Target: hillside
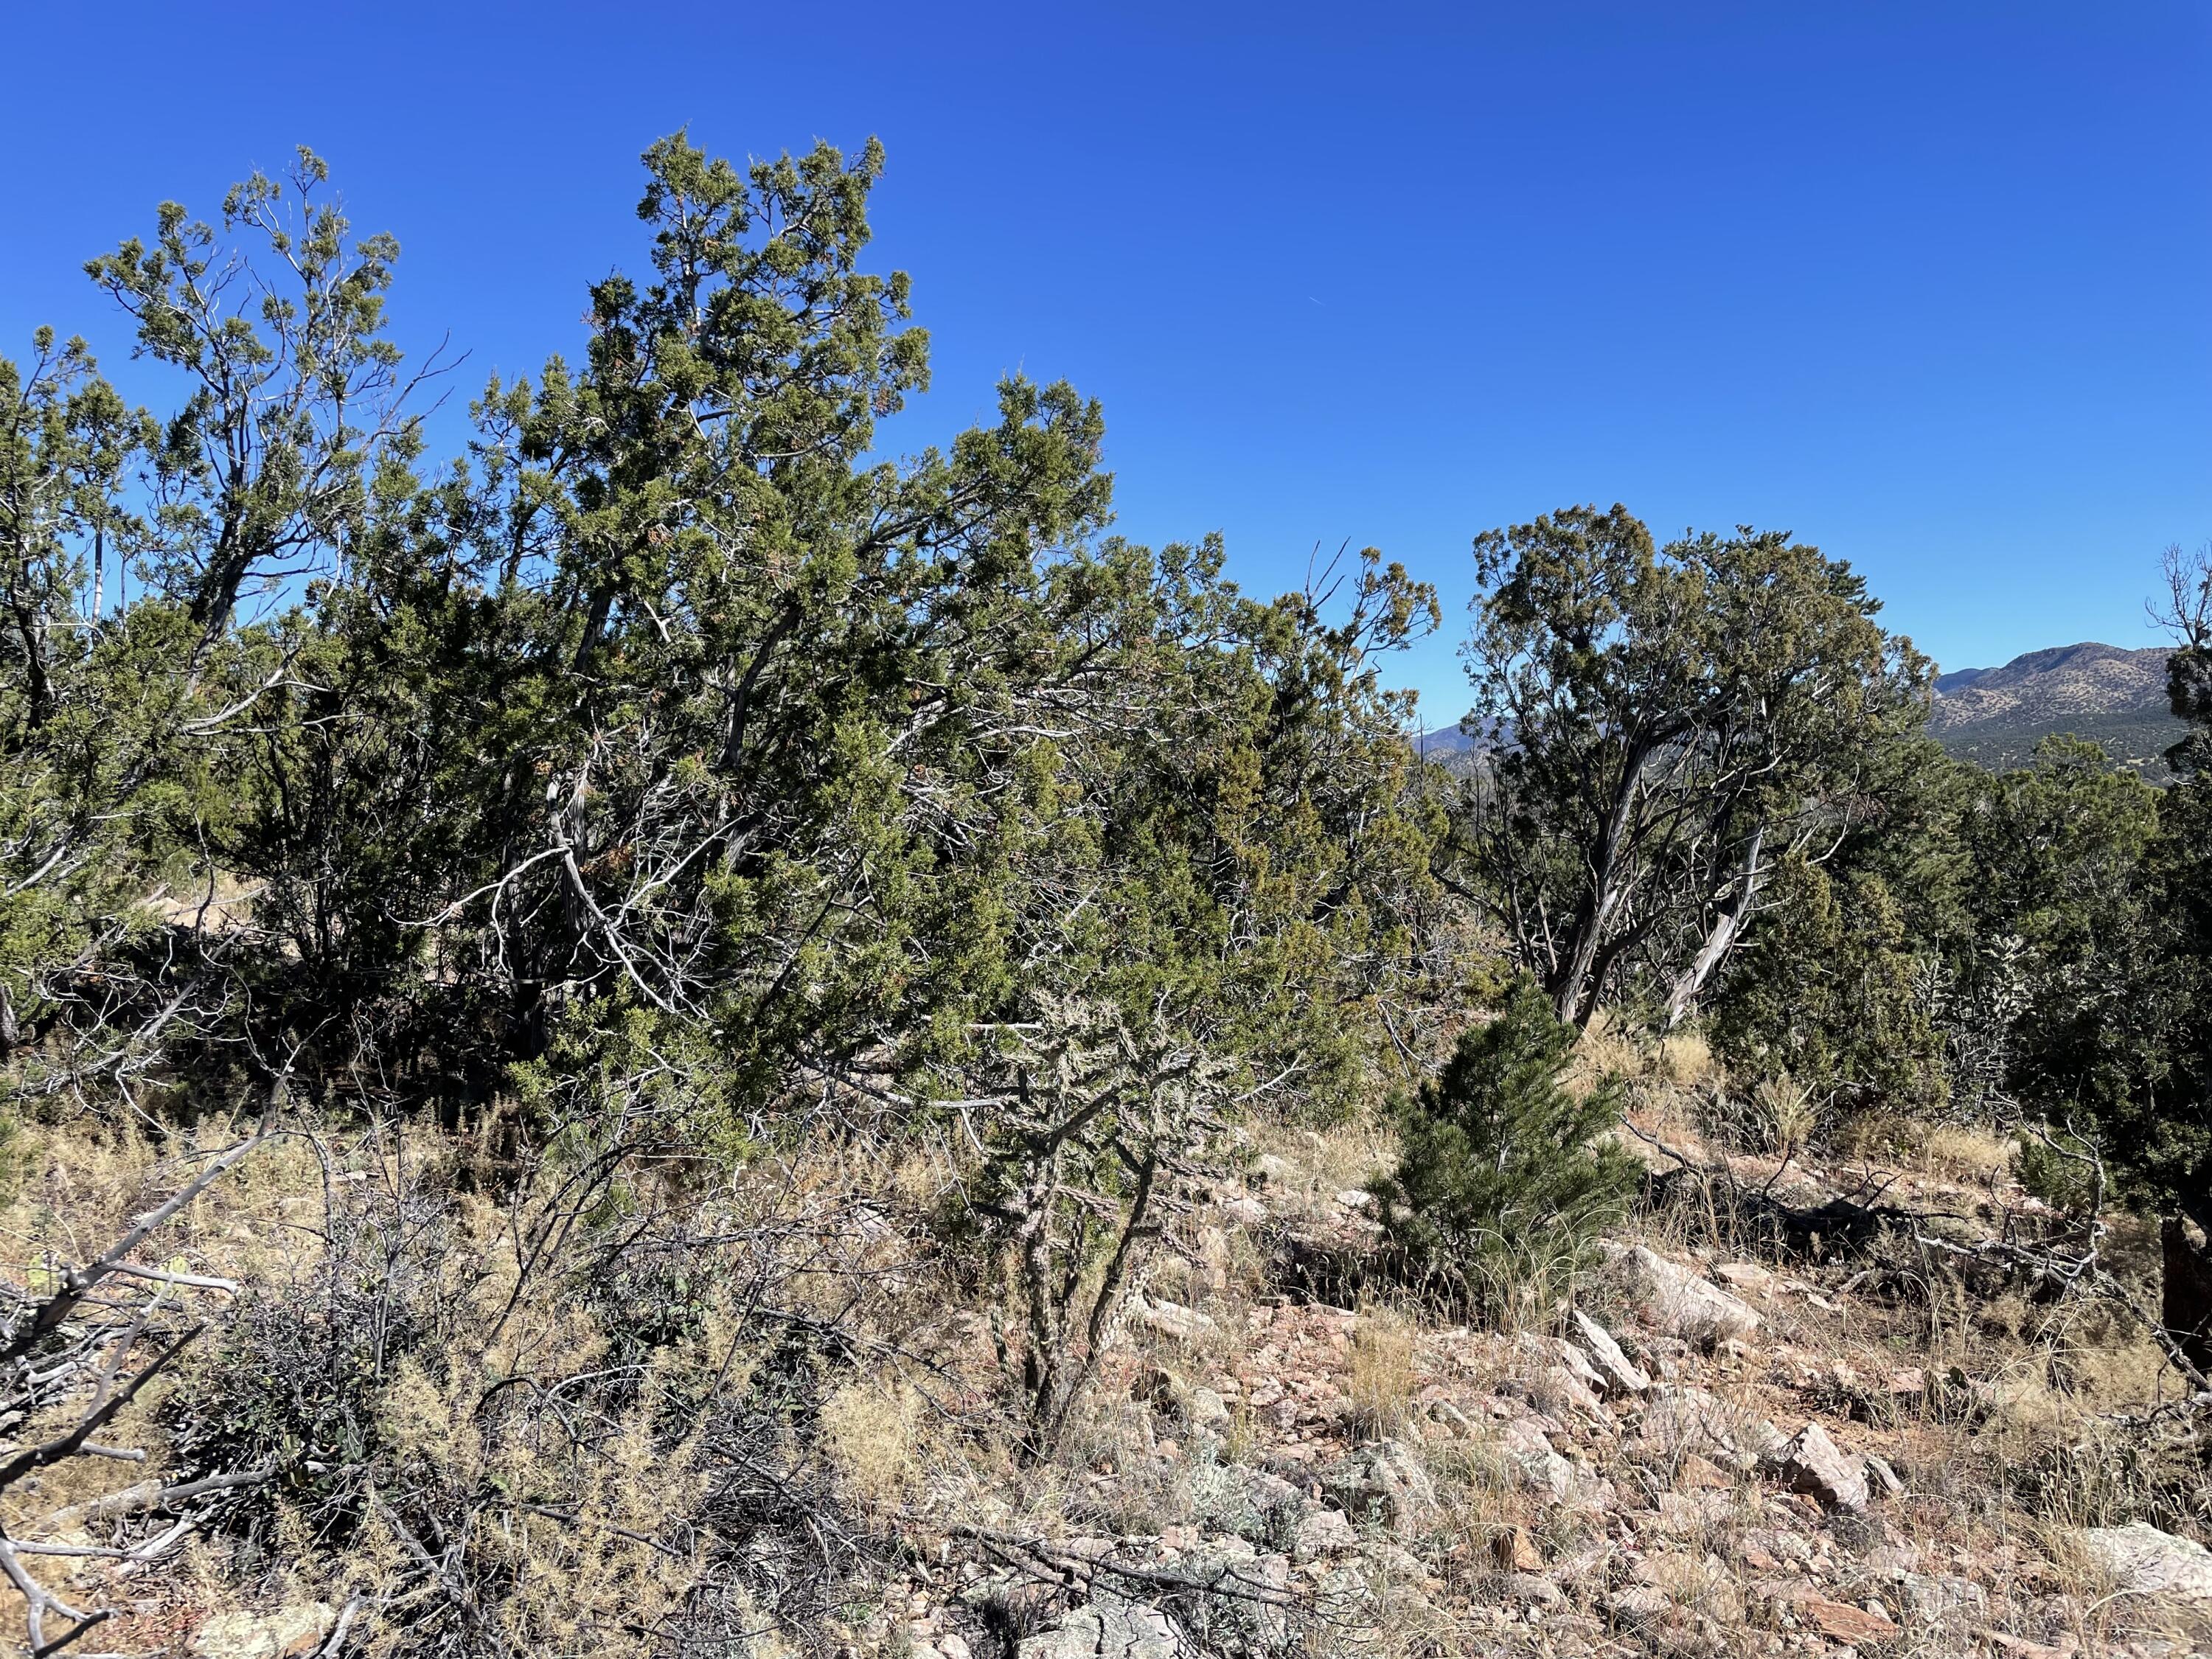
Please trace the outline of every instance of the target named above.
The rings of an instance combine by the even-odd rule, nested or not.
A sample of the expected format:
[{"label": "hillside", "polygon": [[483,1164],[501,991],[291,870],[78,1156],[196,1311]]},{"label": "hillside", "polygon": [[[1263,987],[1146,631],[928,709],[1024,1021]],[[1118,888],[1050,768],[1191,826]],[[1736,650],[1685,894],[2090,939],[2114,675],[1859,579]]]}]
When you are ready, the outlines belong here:
[{"label": "hillside", "polygon": [[2098,742],[2117,760],[2153,778],[2164,777],[2163,750],[2179,738],[2182,729],[2168,711],[2165,689],[2166,647],[2127,650],[2092,641],[2027,653],[1999,667],[1960,669],[1938,677],[1931,729],[1950,753],[1999,770],[2023,764],[2042,737],[2067,732]]},{"label": "hillside", "polygon": [[[1999,777],[1927,741],[1928,687],[1850,566],[1779,532],[1657,537],[1622,504],[1480,532],[1466,732],[1416,740],[1394,667],[1437,622],[1435,592],[1371,546],[1268,599],[1232,580],[1218,541],[1152,550],[1115,536],[1103,416],[1071,386],[1004,380],[996,418],[918,453],[879,426],[928,383],[904,277],[860,267],[880,146],[736,165],[676,134],[647,153],[638,270],[591,282],[588,356],[486,396],[478,441],[440,461],[380,319],[392,239],[352,240],[313,153],[226,196],[220,233],[173,206],[93,269],[154,362],[186,372],[163,413],[138,413],[74,341],[0,374],[0,1659],[1607,1659],[1804,1654],[1810,1659],[2212,1659],[2212,770],[2158,793],[2097,758]],[[2032,730],[2141,711],[2144,665],[2088,645],[1947,681],[1947,714]],[[2212,658],[2212,549],[2169,566],[2184,648]]]},{"label": "hillside", "polygon": [[1471,779],[1480,770],[1484,751],[1475,740],[1455,723],[1416,734],[1413,743],[1417,754],[1456,777]]},{"label": "hillside", "polygon": [[[470,1191],[481,1148],[424,1127],[274,1139],[207,1192],[161,1247],[182,1293],[224,1334],[113,1424],[148,1462],[46,1472],[16,1498],[10,1534],[36,1533],[58,1590],[118,1607],[107,1650],[246,1659],[339,1652],[354,1632],[382,1654],[408,1626],[416,1528],[450,1528],[446,1618],[643,1631],[605,1652],[685,1653],[644,1633],[684,1610],[726,1632],[720,1653],[882,1659],[1271,1659],[1986,1653],[2008,1659],[2181,1659],[2212,1637],[2212,1559],[2186,1536],[2204,1521],[2172,1383],[2142,1328],[2107,1301],[2044,1304],[2014,1259],[2060,1221],[2016,1187],[2002,1142],[1957,1130],[1778,1158],[1716,1133],[1720,1087],[1694,1043],[1638,1057],[1618,1044],[1584,1059],[1637,1072],[1627,1139],[1650,1166],[1649,1195],[1560,1306],[1487,1326],[1391,1290],[1366,1186],[1394,1152],[1379,1126],[1259,1129],[1178,1217],[1054,1449],[1024,1453],[1003,1413],[996,1303],[939,1248],[933,1212],[958,1175],[959,1143],[857,1161],[824,1143],[761,1163],[720,1191],[645,1193],[620,1242],[550,1265],[533,1251],[576,1200],[559,1182],[524,1182],[502,1218]],[[156,1203],[205,1154],[68,1127],[23,1131],[0,1206],[15,1286]],[[271,1443],[201,1512],[190,1572],[144,1570],[210,1444],[243,1456]],[[2154,1248],[2125,1223],[2106,1249],[2134,1296],[2149,1297]],[[368,1458],[386,1474],[368,1504],[380,1529],[339,1523]],[[646,1423],[658,1400],[696,1425],[656,1454]],[[811,1634],[804,1643],[741,1638],[766,1606]],[[411,1351],[380,1379],[359,1345],[371,1328]],[[2130,1427],[2164,1412],[2173,1430],[2154,1444]]]}]

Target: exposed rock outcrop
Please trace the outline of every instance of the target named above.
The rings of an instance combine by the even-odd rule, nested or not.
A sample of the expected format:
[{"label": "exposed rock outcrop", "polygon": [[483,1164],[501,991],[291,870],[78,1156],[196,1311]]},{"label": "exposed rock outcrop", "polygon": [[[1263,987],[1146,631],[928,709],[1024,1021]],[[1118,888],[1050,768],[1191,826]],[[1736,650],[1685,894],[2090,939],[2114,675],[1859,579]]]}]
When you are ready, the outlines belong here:
[{"label": "exposed rock outcrop", "polygon": [[1707,1352],[1726,1340],[1747,1340],[1759,1329],[1763,1319],[1747,1304],[1717,1286],[1698,1273],[1662,1256],[1645,1246],[1637,1244],[1617,1260],[1623,1281],[1636,1297],[1638,1316],[1652,1328]]},{"label": "exposed rock outcrop", "polygon": [[2087,1529],[2077,1535],[2083,1550],[2126,1591],[2197,1603],[2212,1602],[2212,1553],[2203,1546],[2141,1522],[2121,1527]]}]

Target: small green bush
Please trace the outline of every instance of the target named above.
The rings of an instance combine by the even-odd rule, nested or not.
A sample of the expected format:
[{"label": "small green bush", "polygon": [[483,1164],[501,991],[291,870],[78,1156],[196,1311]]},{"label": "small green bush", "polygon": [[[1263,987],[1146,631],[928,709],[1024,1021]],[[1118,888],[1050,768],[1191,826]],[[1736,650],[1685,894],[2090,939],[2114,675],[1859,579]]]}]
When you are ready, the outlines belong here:
[{"label": "small green bush", "polygon": [[1401,1155],[1395,1174],[1372,1183],[1386,1232],[1410,1277],[1496,1319],[1544,1318],[1583,1265],[1598,1232],[1622,1213],[1639,1183],[1640,1166],[1607,1134],[1620,1121],[1620,1086],[1610,1077],[1579,1099],[1562,1085],[1576,1037],[1532,979],[1514,984],[1497,1019],[1465,1035],[1441,1073],[1401,1109]]}]

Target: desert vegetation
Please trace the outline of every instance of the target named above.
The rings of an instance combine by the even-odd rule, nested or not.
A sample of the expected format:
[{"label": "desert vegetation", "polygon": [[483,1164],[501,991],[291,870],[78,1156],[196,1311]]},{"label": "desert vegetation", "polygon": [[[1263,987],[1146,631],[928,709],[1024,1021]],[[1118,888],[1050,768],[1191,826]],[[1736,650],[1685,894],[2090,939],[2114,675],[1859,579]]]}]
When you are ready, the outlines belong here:
[{"label": "desert vegetation", "polygon": [[399,246],[349,225],[318,158],[239,185],[206,222],[178,205],[87,267],[94,321],[167,378],[167,404],[131,407],[81,339],[43,331],[0,371],[0,1564],[9,1642],[24,1653],[884,1655],[922,1659],[1591,1651],[2186,1652],[2212,1607],[2212,555],[2169,555],[2161,592],[2176,744],[2158,787],[2063,737],[2004,774],[1948,757],[1927,733],[1933,670],[1846,564],[1776,531],[1656,540],[1626,507],[1571,507],[1479,536],[1468,661],[1477,761],[1452,773],[1416,757],[1392,655],[1444,623],[1433,592],[1370,549],[1270,598],[1228,580],[1218,539],[1148,549],[1114,534],[1102,410],[1067,385],[1006,380],[993,421],[897,460],[897,416],[931,373],[907,277],[867,260],[876,146],[732,166],[674,136],[646,153],[638,240],[587,293],[582,351],[477,389],[450,453],[455,365],[406,359],[385,327]]}]

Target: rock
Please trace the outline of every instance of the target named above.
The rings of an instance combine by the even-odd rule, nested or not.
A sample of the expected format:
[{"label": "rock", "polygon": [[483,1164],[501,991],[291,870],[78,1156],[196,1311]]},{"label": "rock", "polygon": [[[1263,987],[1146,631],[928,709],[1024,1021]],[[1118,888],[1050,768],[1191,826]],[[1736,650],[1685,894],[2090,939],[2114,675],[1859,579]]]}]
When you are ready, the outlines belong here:
[{"label": "rock", "polygon": [[1556,1415],[1577,1414],[1601,1425],[1613,1421],[1601,1402],[1607,1384],[1582,1349],[1561,1338],[1521,1332],[1513,1338],[1514,1347],[1530,1362],[1521,1376],[1500,1382],[1501,1390],[1524,1391],[1540,1406]]},{"label": "rock", "polygon": [[1114,1602],[1080,1608],[1068,1614],[1055,1629],[1022,1639],[1018,1649],[1018,1659],[1175,1659],[1181,1650],[1179,1632],[1164,1613],[1141,1604]]},{"label": "rock", "polygon": [[1676,1538],[1692,1538],[1712,1533],[1724,1522],[1734,1507],[1732,1493],[1716,1490],[1704,1490],[1692,1492],[1663,1492],[1657,1495],[1658,1531]]},{"label": "rock", "polygon": [[1503,1587],[1508,1598],[1527,1605],[1547,1607],[1557,1607],[1565,1601],[1565,1593],[1559,1585],[1548,1577],[1531,1573],[1517,1571],[1508,1576]]},{"label": "rock", "polygon": [[1359,1537],[1346,1516],[1337,1509],[1316,1507],[1297,1522],[1292,1533],[1292,1559],[1302,1565],[1322,1557],[1356,1549]]},{"label": "rock", "polygon": [[1443,1428],[1453,1438],[1472,1437],[1476,1432],[1475,1425],[1457,1406],[1449,1400],[1439,1399],[1431,1402],[1426,1408],[1430,1420]]},{"label": "rock", "polygon": [[1323,1469],[1318,1476],[1324,1491],[1353,1517],[1374,1515],[1395,1531],[1419,1527],[1435,1513],[1438,1501],[1436,1488],[1413,1454],[1402,1440],[1385,1439],[1363,1448]]},{"label": "rock", "polygon": [[1603,1379],[1592,1366],[1582,1349],[1564,1339],[1523,1331],[1516,1334],[1512,1340],[1515,1349],[1532,1360],[1539,1372],[1563,1367],[1593,1393],[1603,1391]]},{"label": "rock", "polygon": [[1624,1260],[1626,1279],[1641,1291],[1640,1314],[1655,1328],[1708,1351],[1727,1339],[1747,1339],[1761,1327],[1761,1316],[1746,1304],[1691,1271],[1638,1244],[1627,1252]]},{"label": "rock", "polygon": [[1714,1275],[1734,1290],[1752,1294],[1764,1293],[1774,1284],[1775,1275],[1768,1269],[1750,1262],[1732,1262],[1717,1265],[1713,1270]]},{"label": "rock", "polygon": [[1608,1613],[1624,1624],[1640,1625],[1663,1620],[1673,1604],[1671,1596],[1657,1587],[1638,1584],[1613,1591],[1605,1596],[1603,1604]]},{"label": "rock", "polygon": [[1164,1299],[1149,1300],[1139,1297],[1131,1315],[1133,1322],[1169,1339],[1185,1343],[1194,1342],[1214,1333],[1218,1328],[1212,1318],[1202,1312]]},{"label": "rock", "polygon": [[1811,1542],[1801,1534],[1790,1531],[1762,1529],[1751,1535],[1751,1541],[1762,1547],[1779,1562],[1794,1569],[1807,1570],[1812,1565],[1814,1553]]},{"label": "rock", "polygon": [[1559,1412],[1571,1410],[1601,1424],[1611,1420],[1600,1396],[1579,1372],[1588,1367],[1571,1368],[1562,1364],[1547,1367],[1536,1381],[1538,1402]]},{"label": "rock", "polygon": [[1225,1432],[1231,1425],[1231,1413],[1225,1400],[1218,1391],[1207,1387],[1197,1387],[1188,1390],[1182,1402],[1182,1413],[1187,1425],[1194,1431],[1219,1434]]},{"label": "rock", "polygon": [[1865,1568],[1871,1572],[1899,1580],[1920,1570],[1923,1554],[1919,1547],[1898,1535],[1886,1540],[1869,1550],[1862,1559]]},{"label": "rock", "polygon": [[1270,1470],[1234,1464],[1215,1464],[1216,1470],[1240,1476],[1242,1490],[1227,1495],[1217,1522],[1226,1522],[1237,1510],[1236,1529],[1270,1536],[1279,1533],[1312,1506],[1301,1488]]},{"label": "rock", "polygon": [[1495,1534],[1492,1540],[1492,1550],[1500,1569],[1510,1573],[1534,1574],[1540,1571],[1544,1565],[1543,1556],[1524,1528],[1515,1526]]},{"label": "rock", "polygon": [[1900,1634],[1899,1626],[1888,1619],[1859,1607],[1809,1595],[1795,1603],[1798,1615],[1832,1640],[1852,1644],[1893,1640]]},{"label": "rock", "polygon": [[204,1659],[295,1659],[317,1649],[334,1625],[336,1614],[326,1602],[290,1605],[267,1614],[240,1612],[216,1614],[203,1622],[192,1638],[191,1652]]},{"label": "rock", "polygon": [[1862,1460],[1869,1489],[1889,1498],[1902,1497],[1905,1491],[1905,1483],[1887,1461],[1876,1455],[1869,1454]]},{"label": "rock", "polygon": [[1935,1624],[1955,1619],[1979,1619],[1987,1610],[1987,1593],[1981,1585],[1967,1578],[1949,1575],[1930,1577],[1907,1573],[1899,1582],[1899,1598],[1906,1613],[1917,1624]]},{"label": "rock", "polygon": [[1224,1200],[1219,1206],[1219,1212],[1226,1219],[1248,1228],[1257,1227],[1266,1223],[1269,1214],[1266,1206],[1257,1200],[1247,1194],[1237,1194]]},{"label": "rock", "polygon": [[1607,1330],[1578,1309],[1570,1315],[1569,1338],[1587,1358],[1588,1364],[1599,1380],[1598,1393],[1607,1397],[1644,1394],[1651,1385],[1647,1375],[1628,1358]]},{"label": "rock", "polygon": [[1826,1508],[1856,1511],[1865,1507],[1869,1496],[1867,1480],[1861,1468],[1844,1457],[1819,1423],[1808,1423],[1798,1434],[1771,1454],[1771,1461],[1783,1483],[1791,1490],[1814,1497]]},{"label": "rock", "polygon": [[1372,1194],[1362,1188],[1346,1188],[1337,1191],[1334,1197],[1339,1208],[1356,1212],[1364,1211],[1372,1206],[1375,1201]]},{"label": "rock", "polygon": [[933,1644],[941,1659],[971,1659],[971,1650],[965,1639],[957,1633],[949,1632],[938,1636]]},{"label": "rock", "polygon": [[1646,1459],[1679,1460],[1693,1452],[1740,1473],[1750,1470],[1783,1439],[1773,1425],[1748,1409],[1695,1387],[1668,1385],[1654,1388],[1637,1433],[1635,1447]]},{"label": "rock", "polygon": [[1572,1465],[1557,1452],[1540,1426],[1525,1418],[1504,1425],[1499,1437],[1499,1447],[1505,1462],[1513,1468],[1525,1486],[1556,1503],[1565,1502],[1572,1493],[1574,1476]]},{"label": "rock", "polygon": [[1683,1455],[1675,1472],[1675,1486],[1679,1491],[1725,1492],[1733,1488],[1734,1481],[1729,1474],[1710,1459],[1697,1452],[1691,1452]]},{"label": "rock", "polygon": [[1192,1548],[1179,1566],[1194,1583],[1209,1587],[1209,1592],[1238,1604],[1261,1651],[1276,1652],[1289,1640],[1288,1608],[1291,1580],[1290,1560],[1283,1553],[1261,1553],[1245,1540],[1218,1537]]},{"label": "rock", "polygon": [[1365,1540],[1359,1546],[1360,1559],[1372,1577],[1394,1584],[1422,1586],[1437,1582],[1424,1563],[1404,1547],[1387,1540]]},{"label": "rock", "polygon": [[1630,1562],[1630,1571],[1636,1583],[1660,1592],[1673,1607],[1683,1610],[1693,1608],[1734,1624],[1741,1615],[1741,1601],[1727,1567],[1709,1552],[1654,1550]]},{"label": "rock", "polygon": [[1297,1184],[1299,1174],[1291,1162],[1276,1154],[1269,1153],[1260,1156],[1254,1167],[1251,1178],[1257,1183],[1270,1186],[1288,1186]]},{"label": "rock", "polygon": [[1132,1386],[1132,1395],[1135,1399],[1162,1411],[1178,1409],[1180,1401],[1187,1395],[1188,1385],[1182,1376],[1169,1366],[1149,1363],[1139,1369]]},{"label": "rock", "polygon": [[2110,1574],[2124,1590],[2194,1602],[2212,1601],[2212,1553],[2202,1546],[2141,1522],[2122,1527],[2087,1529],[2075,1535],[2085,1552]]}]

